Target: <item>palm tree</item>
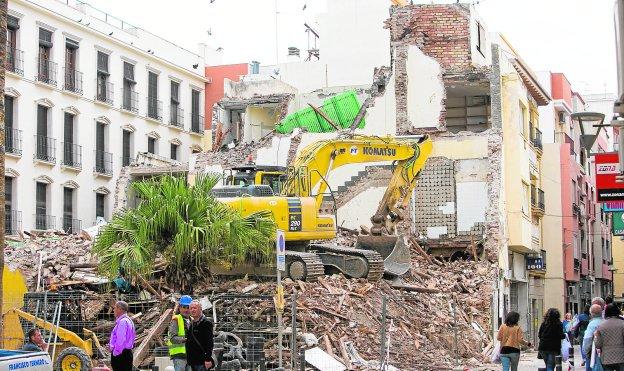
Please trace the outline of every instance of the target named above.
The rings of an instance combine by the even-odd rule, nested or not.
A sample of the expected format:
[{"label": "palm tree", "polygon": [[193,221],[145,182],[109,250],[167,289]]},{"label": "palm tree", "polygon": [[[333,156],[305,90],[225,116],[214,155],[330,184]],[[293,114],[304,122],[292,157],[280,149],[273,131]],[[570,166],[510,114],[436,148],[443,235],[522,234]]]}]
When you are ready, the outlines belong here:
[{"label": "palm tree", "polygon": [[118,275],[120,271],[145,275],[150,273],[157,258],[163,259],[168,264],[167,279],[183,287],[206,275],[209,271],[208,267],[213,264],[231,265],[250,260],[267,262],[273,257],[273,240],[276,227],[269,210],[244,217],[237,211],[211,197],[211,190],[220,180],[219,174],[200,175],[191,187],[183,177],[167,176],[133,183],[132,188],[140,200],[137,208],[125,210],[115,215],[99,234],[94,246],[94,252],[99,255],[101,271],[111,277]]},{"label": "palm tree", "polygon": [[[4,340],[4,327],[2,321],[4,312],[3,309],[3,301],[4,297],[3,286],[4,258],[5,230],[4,225],[5,221],[4,208],[5,199],[4,182],[5,164],[4,141],[4,104],[3,99],[0,99],[0,143],[2,144],[0,147],[0,235],[0,348],[2,348]],[[0,0],[0,89],[4,97],[5,79],[5,64],[6,57],[7,25],[8,0]]]}]

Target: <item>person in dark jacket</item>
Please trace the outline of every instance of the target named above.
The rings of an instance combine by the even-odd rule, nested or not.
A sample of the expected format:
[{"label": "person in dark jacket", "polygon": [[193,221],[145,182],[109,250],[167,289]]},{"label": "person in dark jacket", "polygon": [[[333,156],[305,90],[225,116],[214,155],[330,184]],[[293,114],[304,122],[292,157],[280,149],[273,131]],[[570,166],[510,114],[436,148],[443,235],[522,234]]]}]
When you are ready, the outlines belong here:
[{"label": "person in dark jacket", "polygon": [[205,371],[214,367],[215,363],[212,357],[213,347],[213,324],[202,312],[201,304],[195,300],[190,304],[190,314],[192,318],[187,336],[186,345],[186,351],[187,363],[192,371]]},{"label": "person in dark jacket", "polygon": [[605,311],[605,321],[600,324],[597,329],[595,335],[595,340],[596,348],[600,350],[600,359],[604,370],[608,370],[619,371],[624,370],[624,322],[620,317],[621,311],[615,304],[611,303],[606,306]]},{"label": "person in dark jacket", "polygon": [[549,308],[545,315],[543,322],[540,327],[538,332],[539,342],[538,350],[545,363],[547,371],[555,371],[555,357],[561,353],[561,343],[565,336],[562,325],[560,312],[555,308]]},{"label": "person in dark jacket", "polygon": [[586,363],[586,353],[588,352],[583,349],[583,341],[584,335],[590,320],[590,306],[586,305],[583,312],[578,317],[577,322],[572,329],[571,332],[573,336],[579,343],[582,357],[582,366]]}]

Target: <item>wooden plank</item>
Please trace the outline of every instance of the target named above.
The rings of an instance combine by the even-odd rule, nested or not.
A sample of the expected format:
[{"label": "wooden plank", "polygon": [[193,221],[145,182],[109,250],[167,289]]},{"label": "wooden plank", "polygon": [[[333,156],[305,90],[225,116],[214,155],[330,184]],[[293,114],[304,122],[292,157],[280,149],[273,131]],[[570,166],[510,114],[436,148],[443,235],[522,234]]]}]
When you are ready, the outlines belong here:
[{"label": "wooden plank", "polygon": [[149,282],[144,279],[140,274],[136,274],[136,276],[143,286],[151,293],[155,295],[160,299],[162,299],[162,298],[159,292],[156,291]]},{"label": "wooden plank", "polygon": [[310,309],[315,310],[328,314],[332,315],[338,318],[342,319],[346,321],[348,321],[350,320],[346,317],[338,313],[328,310],[318,307],[310,307]]},{"label": "wooden plank", "polygon": [[162,314],[156,324],[152,327],[147,335],[136,349],[134,352],[133,365],[134,367],[138,368],[141,363],[148,354],[150,344],[153,339],[161,334],[168,326],[170,322],[172,317],[173,309],[169,308]]},{"label": "wooden plank", "polygon": [[418,286],[414,285],[400,285],[396,284],[391,286],[394,287],[392,288],[408,291],[424,293],[439,293],[440,291],[439,289],[423,287]]}]

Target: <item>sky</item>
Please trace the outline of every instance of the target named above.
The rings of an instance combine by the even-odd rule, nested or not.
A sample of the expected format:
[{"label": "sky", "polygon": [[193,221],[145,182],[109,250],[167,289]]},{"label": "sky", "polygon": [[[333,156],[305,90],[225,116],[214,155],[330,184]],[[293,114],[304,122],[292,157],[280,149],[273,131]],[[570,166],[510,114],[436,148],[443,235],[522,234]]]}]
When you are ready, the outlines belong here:
[{"label": "sky", "polygon": [[[203,42],[215,47],[223,47],[223,63],[243,63],[255,60],[265,64],[273,64],[278,60],[284,62],[288,46],[296,46],[305,51],[308,47],[304,23],[316,28],[316,16],[326,11],[328,1],[346,1],[342,0],[179,0],[172,2],[157,0],[85,0],[90,4],[115,16],[176,43],[192,51],[198,51],[198,44]],[[489,32],[502,32],[534,71],[547,70],[564,73],[572,83],[575,90],[582,93],[615,93],[617,88],[613,12],[613,0],[471,0],[487,26]],[[415,3],[455,3],[455,0],[437,0],[433,1],[415,1]],[[157,5],[165,3],[174,5],[167,6]],[[322,39],[319,43],[322,54]]]}]

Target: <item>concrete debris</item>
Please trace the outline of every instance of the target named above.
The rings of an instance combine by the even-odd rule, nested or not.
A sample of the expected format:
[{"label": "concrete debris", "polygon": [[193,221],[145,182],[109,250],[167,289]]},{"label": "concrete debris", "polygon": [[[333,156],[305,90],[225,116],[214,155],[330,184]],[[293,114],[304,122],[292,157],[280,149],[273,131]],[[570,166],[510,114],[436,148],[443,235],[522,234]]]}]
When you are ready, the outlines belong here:
[{"label": "concrete debris", "polygon": [[36,285],[40,258],[41,258],[41,276],[47,286],[61,284],[65,281],[72,281],[73,272],[70,265],[89,263],[96,263],[96,257],[91,254],[92,241],[77,235],[70,235],[60,232],[49,231],[44,233],[32,233],[20,241],[7,241],[5,248],[5,262],[12,269],[19,269],[26,279],[28,288],[35,289]]}]

